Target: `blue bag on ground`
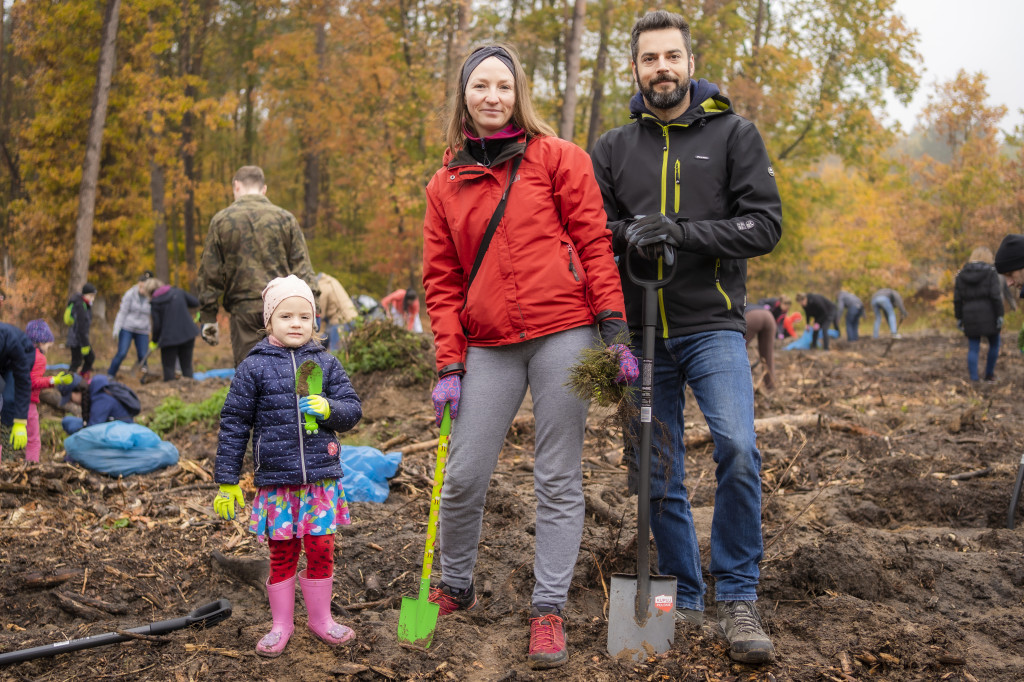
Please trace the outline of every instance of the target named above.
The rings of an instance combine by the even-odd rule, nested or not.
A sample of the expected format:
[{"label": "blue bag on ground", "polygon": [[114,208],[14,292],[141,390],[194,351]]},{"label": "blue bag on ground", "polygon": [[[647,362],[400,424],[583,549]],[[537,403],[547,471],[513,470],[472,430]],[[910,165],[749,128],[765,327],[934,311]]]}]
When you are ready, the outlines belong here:
[{"label": "blue bag on ground", "polygon": [[[813,335],[813,330],[809,328],[806,328],[802,336],[786,345],[782,348],[785,350],[806,350],[810,349]],[[839,338],[839,332],[834,329],[829,329],[827,333],[831,339]]]},{"label": "blue bag on ground", "polygon": [[178,463],[179,455],[175,445],[162,440],[158,434],[143,425],[118,421],[111,421],[86,427],[67,437],[64,441],[67,459],[93,471],[113,476],[148,473]]},{"label": "blue bag on ground", "polygon": [[385,454],[374,448],[366,446],[352,446],[342,445],[340,453],[342,467],[344,475],[343,485],[347,502],[374,502],[381,503],[387,500],[389,492],[388,479],[395,476],[402,457],[401,452],[393,452]]}]

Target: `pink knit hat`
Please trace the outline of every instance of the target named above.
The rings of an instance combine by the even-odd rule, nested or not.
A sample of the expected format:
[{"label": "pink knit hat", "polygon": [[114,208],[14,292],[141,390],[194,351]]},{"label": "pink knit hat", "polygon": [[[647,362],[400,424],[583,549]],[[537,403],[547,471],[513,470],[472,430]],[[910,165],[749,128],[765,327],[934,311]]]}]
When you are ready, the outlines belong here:
[{"label": "pink knit hat", "polygon": [[314,297],[310,287],[302,280],[293,274],[286,277],[279,277],[272,280],[261,293],[264,301],[264,324],[269,325],[270,319],[274,311],[283,300],[290,297],[299,297],[309,301],[314,315],[316,309]]}]

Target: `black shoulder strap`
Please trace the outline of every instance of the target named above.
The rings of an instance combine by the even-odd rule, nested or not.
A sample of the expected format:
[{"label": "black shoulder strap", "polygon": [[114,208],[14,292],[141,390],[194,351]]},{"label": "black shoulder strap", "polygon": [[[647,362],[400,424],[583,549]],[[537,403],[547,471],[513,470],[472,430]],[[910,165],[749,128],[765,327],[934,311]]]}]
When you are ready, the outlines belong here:
[{"label": "black shoulder strap", "polygon": [[523,154],[516,156],[510,170],[505,190],[491,218],[478,250],[466,287],[467,294],[475,278],[497,226],[503,215],[512,183],[515,179],[519,166],[525,154],[525,149]]}]

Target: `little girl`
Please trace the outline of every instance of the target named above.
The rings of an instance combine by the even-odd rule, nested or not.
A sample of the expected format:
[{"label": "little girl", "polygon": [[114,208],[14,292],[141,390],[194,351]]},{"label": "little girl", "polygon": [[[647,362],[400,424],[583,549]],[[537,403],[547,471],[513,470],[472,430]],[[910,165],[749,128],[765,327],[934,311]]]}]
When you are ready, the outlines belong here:
[{"label": "little girl", "polygon": [[[294,275],[272,280],[263,291],[264,321],[268,337],[258,343],[238,367],[222,410],[214,480],[221,485],[213,507],[223,519],[234,519],[236,503],[244,508],[244,498],[238,482],[247,443],[252,432],[255,483],[258,488],[249,525],[260,541],[269,540],[270,574],[266,584],[273,622],[272,630],[255,645],[257,654],[268,657],[280,656],[292,633],[296,572],[301,544],[307,553],[307,570],[298,575],[312,633],[331,646],[339,646],[355,638],[354,631],[333,621],[330,606],[332,596],[334,539],[337,525],[349,525],[349,514],[344,495],[337,433],[351,430],[362,417],[361,403],[339,361],[313,338],[314,298],[309,286]],[[295,390],[299,366],[310,359],[323,370],[322,394],[300,398]],[[321,428],[310,434],[305,425],[305,414],[314,415]]]},{"label": "little girl", "polygon": [[55,339],[47,323],[42,319],[35,319],[28,322],[25,330],[26,334],[35,346],[35,358],[30,374],[31,388],[29,408],[27,420],[27,440],[25,455],[25,462],[38,463],[40,459],[41,445],[38,410],[37,405],[40,401],[40,392],[45,388],[71,384],[73,375],[62,372],[52,377],[45,376],[46,366],[46,354],[52,346]]}]

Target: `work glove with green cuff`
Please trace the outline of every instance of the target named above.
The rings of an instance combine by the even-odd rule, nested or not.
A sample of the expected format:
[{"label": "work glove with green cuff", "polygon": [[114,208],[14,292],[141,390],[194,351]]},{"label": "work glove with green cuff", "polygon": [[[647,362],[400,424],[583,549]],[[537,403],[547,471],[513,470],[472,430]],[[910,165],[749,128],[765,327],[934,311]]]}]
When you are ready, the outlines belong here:
[{"label": "work glove with green cuff", "polygon": [[1017,345],[1020,351],[1020,352],[1024,353],[1024,323],[1022,323],[1020,330],[1018,333],[1017,341]]},{"label": "work glove with green cuff", "polygon": [[91,350],[91,346],[82,346],[81,348],[81,352],[83,356],[86,356],[90,354]]},{"label": "work glove with green cuff", "polygon": [[150,341],[148,346],[149,348],[150,353],[158,348],[159,348],[159,344],[155,341]]},{"label": "work glove with green cuff", "polygon": [[324,421],[328,419],[331,413],[330,407],[328,402],[322,395],[312,395],[300,398],[299,405],[300,411],[305,414],[310,414],[316,417],[320,421]]},{"label": "work glove with green cuff", "polygon": [[10,443],[14,450],[20,450],[25,448],[27,444],[27,419],[15,419],[11,430]]},{"label": "work glove with green cuff", "polygon": [[214,509],[224,520],[231,520],[235,518],[235,504],[237,503],[240,509],[245,507],[245,499],[239,484],[221,484],[214,501]]}]

